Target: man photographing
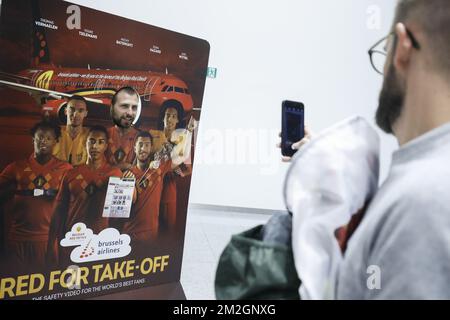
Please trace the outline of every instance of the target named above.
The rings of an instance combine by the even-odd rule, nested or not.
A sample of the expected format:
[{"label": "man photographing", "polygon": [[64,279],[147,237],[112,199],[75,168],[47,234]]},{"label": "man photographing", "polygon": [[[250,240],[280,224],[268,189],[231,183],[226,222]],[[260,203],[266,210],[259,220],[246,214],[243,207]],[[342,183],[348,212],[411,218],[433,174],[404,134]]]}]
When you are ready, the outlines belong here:
[{"label": "man photographing", "polygon": [[[383,131],[396,137],[401,147],[393,154],[390,172],[370,203],[363,219],[348,242],[337,280],[336,298],[340,299],[450,299],[450,241],[450,205],[447,199],[450,186],[450,170],[448,163],[450,156],[450,33],[450,0],[398,0],[392,31],[369,50],[372,65],[376,71],[385,76],[376,113],[376,123]],[[296,149],[309,141],[308,137],[296,144]],[[378,64],[380,56],[385,58],[384,63]]]},{"label": "man photographing", "polygon": [[[416,299],[429,298],[450,299],[450,244],[448,240],[450,232],[450,205],[447,199],[450,186],[448,160],[450,156],[450,58],[450,2],[446,0],[399,0],[397,6],[395,19],[392,31],[386,38],[387,59],[383,69],[384,81],[376,114],[376,121],[379,127],[387,133],[395,135],[401,147],[393,154],[389,176],[380,188],[370,205],[365,217],[349,243],[338,281],[337,297],[343,299],[388,299],[397,298]],[[371,288],[367,283],[371,266],[375,266],[380,270],[381,288]]]},{"label": "man photographing", "polygon": [[[450,291],[448,284],[450,280],[450,245],[448,239],[450,232],[450,206],[447,199],[450,171],[447,164],[450,156],[450,61],[448,54],[450,47],[450,2],[446,0],[399,0],[392,30],[387,36],[375,44],[369,51],[373,68],[385,77],[376,114],[376,123],[383,131],[396,137],[401,147],[394,153],[389,175],[372,200],[361,222],[348,243],[343,262],[340,266],[336,289],[336,298],[344,299],[450,299]],[[376,64],[379,59],[376,55],[385,56],[385,64]],[[302,142],[299,146],[308,141],[309,137]],[[384,48],[384,52],[376,47]]]}]

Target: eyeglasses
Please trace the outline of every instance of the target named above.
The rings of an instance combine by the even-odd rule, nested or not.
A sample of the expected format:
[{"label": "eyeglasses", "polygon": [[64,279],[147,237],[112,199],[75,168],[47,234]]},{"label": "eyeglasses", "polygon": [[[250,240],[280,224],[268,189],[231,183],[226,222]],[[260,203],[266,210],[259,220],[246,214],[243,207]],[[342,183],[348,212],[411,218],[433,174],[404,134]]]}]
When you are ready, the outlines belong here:
[{"label": "eyeglasses", "polygon": [[[396,37],[394,32],[392,32],[377,42],[370,48],[368,52],[370,57],[371,64],[375,71],[380,74],[383,75],[388,51],[387,47],[389,38],[392,36]],[[418,50],[420,49],[420,45],[412,33],[407,29],[406,30],[407,34],[411,41],[414,48]],[[393,48],[396,44],[396,38],[394,38]]]}]

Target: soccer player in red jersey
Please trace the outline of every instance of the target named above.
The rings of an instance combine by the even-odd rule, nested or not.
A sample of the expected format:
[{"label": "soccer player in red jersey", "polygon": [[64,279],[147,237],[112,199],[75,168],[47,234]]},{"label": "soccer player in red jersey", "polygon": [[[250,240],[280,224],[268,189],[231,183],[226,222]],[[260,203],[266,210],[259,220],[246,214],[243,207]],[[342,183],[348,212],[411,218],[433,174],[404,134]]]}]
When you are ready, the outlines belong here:
[{"label": "soccer player in red jersey", "polygon": [[151,155],[152,145],[152,137],[150,133],[146,132],[141,132],[137,135],[134,150],[137,156],[137,164],[124,174],[125,177],[134,177],[136,180],[136,187],[135,192],[136,198],[133,204],[129,220],[123,226],[122,233],[128,234],[133,241],[141,243],[150,240],[155,240],[158,234],[159,222],[159,210],[162,190],[163,186],[164,176],[175,167],[170,158],[160,159],[152,159]]},{"label": "soccer player in red jersey", "polygon": [[[93,126],[90,129],[87,139],[86,146],[88,155],[88,159],[86,164],[77,167],[67,172],[62,182],[61,187],[55,201],[54,214],[54,220],[52,223],[52,230],[56,230],[50,240],[48,245],[58,248],[58,243],[72,227],[75,223],[82,222],[96,234],[109,226],[109,219],[102,216],[105,199],[108,183],[110,177],[121,177],[122,173],[120,169],[112,166],[106,161],[105,153],[108,143],[108,134],[106,129],[101,126]],[[59,250],[62,255],[66,255],[58,258],[60,263],[68,262],[68,250]],[[58,257],[51,257],[53,263]]]},{"label": "soccer player in red jersey", "polygon": [[159,152],[166,153],[170,152],[170,156],[172,163],[176,163],[175,169],[169,173],[164,178],[164,182],[160,206],[161,226],[171,233],[176,230],[177,222],[178,207],[177,200],[179,196],[177,191],[178,185],[181,179],[191,174],[192,168],[190,158],[190,154],[192,135],[196,125],[194,118],[191,118],[186,128],[183,109],[178,105],[173,105],[162,111],[159,121],[159,130],[151,130],[150,132],[156,136],[156,145],[161,147]]},{"label": "soccer player in red jersey", "polygon": [[[5,213],[10,223],[6,232],[6,252],[8,261],[17,268],[31,266],[38,269],[45,268],[50,225],[53,212],[53,203],[64,174],[73,167],[69,164],[59,160],[52,155],[53,149],[61,134],[60,126],[47,121],[43,121],[36,124],[31,130],[34,152],[28,159],[13,162],[6,167],[0,175],[0,196],[2,206],[8,202]],[[14,194],[13,199],[8,196]]]},{"label": "soccer player in red jersey", "polygon": [[114,126],[108,129],[109,139],[109,143],[107,151],[107,157],[109,162],[124,171],[131,168],[135,158],[134,145],[136,137],[139,131],[132,126],[137,116],[140,97],[138,93],[131,87],[123,87],[116,92],[112,99],[111,114],[114,124]]}]

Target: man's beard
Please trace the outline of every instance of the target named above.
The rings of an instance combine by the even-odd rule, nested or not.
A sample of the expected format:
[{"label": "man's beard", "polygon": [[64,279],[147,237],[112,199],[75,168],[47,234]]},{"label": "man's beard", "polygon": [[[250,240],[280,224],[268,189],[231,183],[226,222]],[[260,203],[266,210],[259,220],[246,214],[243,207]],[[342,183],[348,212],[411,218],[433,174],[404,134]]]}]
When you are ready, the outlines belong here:
[{"label": "man's beard", "polygon": [[379,100],[379,105],[376,114],[376,122],[379,128],[389,134],[393,134],[393,126],[400,116],[403,108],[405,93],[402,87],[395,71],[395,68],[391,65],[384,80],[383,87],[380,93]]},{"label": "man's beard", "polygon": [[138,158],[138,161],[142,163],[143,164],[149,164],[150,162],[150,155],[148,155],[143,159]]},{"label": "man's beard", "polygon": [[128,121],[129,119],[130,125],[128,126],[123,126],[121,122],[122,118],[113,117],[113,123],[117,126],[124,129],[127,129],[133,126],[133,119],[131,118],[127,118]]}]

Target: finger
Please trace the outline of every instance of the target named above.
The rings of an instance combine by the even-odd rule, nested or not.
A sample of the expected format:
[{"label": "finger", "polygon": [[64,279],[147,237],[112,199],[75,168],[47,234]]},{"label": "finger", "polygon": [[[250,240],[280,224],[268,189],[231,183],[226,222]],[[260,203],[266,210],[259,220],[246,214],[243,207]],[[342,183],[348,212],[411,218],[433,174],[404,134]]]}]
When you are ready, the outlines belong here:
[{"label": "finger", "polygon": [[282,159],[281,157],[282,162],[290,162],[292,158],[290,157],[282,156]]},{"label": "finger", "polygon": [[303,139],[297,142],[292,144],[291,148],[294,150],[298,150],[304,145],[310,141],[311,140],[307,138],[303,138]]},{"label": "finger", "polygon": [[305,137],[306,137],[310,138],[313,134],[309,128],[309,127],[305,125],[304,129]]}]

